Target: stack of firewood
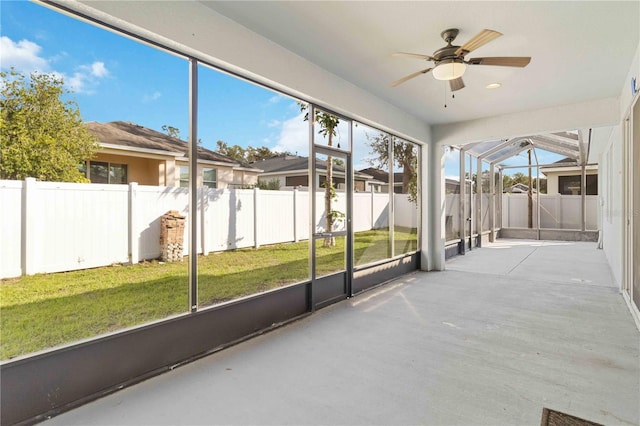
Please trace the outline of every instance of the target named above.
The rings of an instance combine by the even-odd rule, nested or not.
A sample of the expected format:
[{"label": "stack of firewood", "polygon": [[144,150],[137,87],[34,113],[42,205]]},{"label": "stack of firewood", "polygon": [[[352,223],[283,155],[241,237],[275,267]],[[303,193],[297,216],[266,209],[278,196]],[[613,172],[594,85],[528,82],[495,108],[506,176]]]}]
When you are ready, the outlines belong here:
[{"label": "stack of firewood", "polygon": [[185,217],[180,215],[178,211],[172,210],[161,216],[160,245],[161,253],[160,257],[161,261],[168,262],[178,262],[183,260],[183,243],[184,237]]}]

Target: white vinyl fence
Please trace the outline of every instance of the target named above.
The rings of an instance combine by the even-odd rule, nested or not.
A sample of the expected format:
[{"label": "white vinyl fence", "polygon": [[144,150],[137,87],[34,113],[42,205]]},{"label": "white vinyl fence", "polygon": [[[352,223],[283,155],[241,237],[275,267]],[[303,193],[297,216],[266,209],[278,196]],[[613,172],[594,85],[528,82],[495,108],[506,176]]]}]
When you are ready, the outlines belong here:
[{"label": "white vinyl fence", "polygon": [[[185,255],[188,255],[189,242],[188,221],[188,190],[183,188],[144,186],[133,183],[126,185],[86,184],[42,182],[27,178],[24,182],[0,180],[0,241],[2,248],[0,259],[0,278],[34,274],[67,271],[158,258],[160,254],[160,217],[170,210],[176,210],[187,217],[184,239]],[[309,193],[303,190],[279,191],[204,188],[200,196],[198,231],[198,253],[204,253],[309,239]],[[371,193],[354,193],[353,225],[356,232],[389,227],[389,194]],[[394,194],[396,226],[416,228],[418,219],[416,205],[408,201],[407,194]],[[323,232],[325,223],[324,206],[324,192],[317,194],[317,232]],[[346,196],[338,191],[334,209],[346,212]],[[334,230],[346,230],[345,221],[334,224]]]},{"label": "white vinyl fence", "polygon": [[[533,194],[533,205],[532,212],[534,229],[538,227],[538,198],[540,202],[540,229],[565,229],[580,230],[582,220],[581,209],[582,201],[580,195],[542,194]],[[503,194],[503,208],[502,227],[507,228],[527,228],[528,218],[528,194]],[[586,230],[598,230],[598,195],[586,195]]]},{"label": "white vinyl fence", "polygon": [[[540,194],[540,214],[541,220],[540,229],[568,229],[581,230],[581,195],[558,195]],[[502,228],[527,228],[528,222],[528,194],[522,194],[504,193],[502,200]],[[460,234],[459,194],[447,194],[445,202],[445,227],[447,240],[458,239]],[[586,195],[587,215],[586,230],[597,230],[598,216],[598,195]],[[482,208],[482,231],[489,230],[489,210],[490,196],[483,193]],[[538,194],[533,194],[533,227],[537,229],[538,225]],[[468,217],[469,211],[469,204],[468,200],[465,204],[465,210]],[[472,202],[475,206],[477,194],[473,194]],[[477,223],[474,223],[474,233],[477,232]],[[496,218],[496,227],[499,227],[499,220]],[[497,209],[496,214],[501,214]],[[477,222],[475,215],[473,220]]]}]

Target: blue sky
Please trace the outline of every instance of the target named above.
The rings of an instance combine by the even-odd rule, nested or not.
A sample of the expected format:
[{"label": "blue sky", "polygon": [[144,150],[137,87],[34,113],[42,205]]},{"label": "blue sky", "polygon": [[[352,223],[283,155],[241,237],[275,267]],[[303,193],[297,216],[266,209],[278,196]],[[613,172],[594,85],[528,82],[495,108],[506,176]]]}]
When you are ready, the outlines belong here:
[{"label": "blue sky", "polygon": [[[187,60],[29,2],[1,0],[1,15],[0,66],[4,72],[12,67],[26,75],[34,71],[57,74],[64,79],[66,86],[75,93],[71,96],[78,103],[83,120],[105,122],[120,120],[133,122],[160,131],[164,124],[179,128],[181,137],[186,140],[188,135],[188,80],[189,65]],[[201,65],[199,71],[198,137],[208,149],[215,149],[217,139],[232,145],[261,147],[266,146],[277,151],[288,151],[302,155],[308,155],[308,126],[294,100]],[[354,130],[354,162],[355,169],[368,167],[364,145],[366,126],[358,126]],[[446,176],[456,176],[459,170],[453,155],[446,168]],[[339,138],[346,138],[347,132],[343,128],[339,133]]]}]

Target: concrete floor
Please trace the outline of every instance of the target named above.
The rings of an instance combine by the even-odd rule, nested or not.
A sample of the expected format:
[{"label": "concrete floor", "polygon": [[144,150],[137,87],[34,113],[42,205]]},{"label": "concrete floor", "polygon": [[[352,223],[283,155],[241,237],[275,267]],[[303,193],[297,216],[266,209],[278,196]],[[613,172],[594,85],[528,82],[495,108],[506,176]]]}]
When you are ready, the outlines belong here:
[{"label": "concrete floor", "polygon": [[50,420],[50,425],[185,424],[480,424],[503,425],[539,424],[544,406],[608,425],[636,425],[640,423],[640,335],[612,278],[604,256],[594,243],[576,243],[505,240],[448,261],[446,272],[408,274],[383,287],[322,310],[305,319],[118,392]]}]

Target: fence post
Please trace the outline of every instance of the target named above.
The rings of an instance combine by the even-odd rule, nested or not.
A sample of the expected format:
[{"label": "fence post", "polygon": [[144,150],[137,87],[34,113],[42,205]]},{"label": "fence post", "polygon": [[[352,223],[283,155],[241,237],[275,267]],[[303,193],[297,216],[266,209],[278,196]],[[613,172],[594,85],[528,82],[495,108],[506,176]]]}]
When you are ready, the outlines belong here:
[{"label": "fence post", "polygon": [[374,187],[372,186],[370,186],[370,191],[371,199],[370,197],[371,202],[370,204],[371,210],[370,208],[371,214],[370,229],[373,230],[375,225],[374,212]]},{"label": "fence post", "polygon": [[22,209],[21,213],[22,217],[21,240],[22,240],[21,251],[21,263],[22,275],[33,275],[38,272],[39,262],[37,245],[38,241],[37,234],[38,236],[37,224],[39,221],[39,216],[41,209],[37,205],[38,197],[36,196],[37,188],[37,183],[35,178],[29,177],[24,180],[22,195]]},{"label": "fence post", "polygon": [[298,236],[297,216],[298,217],[297,211],[298,193],[298,189],[294,187],[293,192],[293,226],[294,242],[298,242],[299,241]]},{"label": "fence post", "polygon": [[557,229],[563,229],[562,214],[562,198],[560,193],[558,193],[557,192],[555,201],[556,209],[556,225]]},{"label": "fence post", "polygon": [[258,187],[254,187],[254,215],[253,219],[254,225],[254,246],[257,250],[260,246],[258,239],[258,207],[259,189]]},{"label": "fence post", "polygon": [[558,217],[560,221],[560,229],[564,229],[564,221],[562,217],[562,194],[558,193]]},{"label": "fence post", "polygon": [[209,187],[205,186],[199,189],[201,190],[200,197],[201,200],[200,205],[201,210],[200,213],[200,232],[202,256],[208,255],[208,251],[206,243],[207,242],[206,233],[208,229],[206,220],[207,216],[207,212],[209,203]]},{"label": "fence post", "polygon": [[137,211],[137,195],[138,183],[132,181],[129,185],[128,204],[129,204],[128,215],[128,242],[129,260],[131,264],[135,264],[139,263],[139,233],[136,225]]}]

